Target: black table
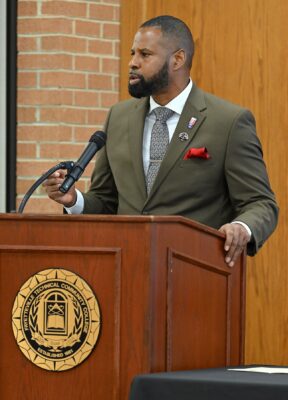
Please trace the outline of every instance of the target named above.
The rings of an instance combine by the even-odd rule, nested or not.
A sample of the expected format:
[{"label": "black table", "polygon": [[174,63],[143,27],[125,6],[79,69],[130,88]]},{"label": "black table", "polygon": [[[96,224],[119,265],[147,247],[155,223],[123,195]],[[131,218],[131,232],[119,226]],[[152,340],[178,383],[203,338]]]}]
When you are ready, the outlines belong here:
[{"label": "black table", "polygon": [[129,400],[231,400],[288,400],[288,374],[275,373],[270,374],[255,372],[249,372],[231,371],[225,368],[219,369],[209,369],[163,373],[158,373],[136,376],[132,383]]}]

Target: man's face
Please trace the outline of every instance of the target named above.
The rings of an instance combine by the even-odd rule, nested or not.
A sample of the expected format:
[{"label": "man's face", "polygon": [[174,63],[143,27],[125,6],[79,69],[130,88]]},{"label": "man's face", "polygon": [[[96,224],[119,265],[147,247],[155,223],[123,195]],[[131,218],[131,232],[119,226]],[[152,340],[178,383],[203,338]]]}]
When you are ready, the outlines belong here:
[{"label": "man's face", "polygon": [[159,94],[169,86],[169,59],[172,52],[168,46],[167,42],[162,36],[161,30],[153,27],[148,27],[146,28],[142,28],[136,33],[131,51],[131,60],[129,64],[129,80],[128,89],[131,96],[139,98],[142,97]]}]

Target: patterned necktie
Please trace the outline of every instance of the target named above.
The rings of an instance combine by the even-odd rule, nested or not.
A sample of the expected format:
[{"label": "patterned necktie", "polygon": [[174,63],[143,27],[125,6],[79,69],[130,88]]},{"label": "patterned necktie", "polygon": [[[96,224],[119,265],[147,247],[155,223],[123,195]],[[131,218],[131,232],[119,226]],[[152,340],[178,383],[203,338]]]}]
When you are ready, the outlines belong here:
[{"label": "patterned necktie", "polygon": [[162,161],[165,155],[169,142],[169,134],[167,125],[166,121],[172,116],[174,112],[168,108],[162,107],[158,107],[152,111],[156,114],[156,120],[153,126],[151,135],[150,152],[150,161],[148,169],[146,176],[146,180],[147,194],[149,194],[159,170]]}]

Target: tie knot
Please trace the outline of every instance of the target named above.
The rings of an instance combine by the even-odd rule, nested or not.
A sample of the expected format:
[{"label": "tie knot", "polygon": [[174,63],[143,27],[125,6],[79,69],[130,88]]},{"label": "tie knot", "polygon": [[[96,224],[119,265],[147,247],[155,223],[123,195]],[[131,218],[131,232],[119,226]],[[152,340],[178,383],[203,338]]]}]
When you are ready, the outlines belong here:
[{"label": "tie knot", "polygon": [[156,120],[161,121],[159,122],[164,123],[173,115],[174,111],[170,110],[169,108],[163,107],[158,107],[154,109],[154,112],[156,116]]}]

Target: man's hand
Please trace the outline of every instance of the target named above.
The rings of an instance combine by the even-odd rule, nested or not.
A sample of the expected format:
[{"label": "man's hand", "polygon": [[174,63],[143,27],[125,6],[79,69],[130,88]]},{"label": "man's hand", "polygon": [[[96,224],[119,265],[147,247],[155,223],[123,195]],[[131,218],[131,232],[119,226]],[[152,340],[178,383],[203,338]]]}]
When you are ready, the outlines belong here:
[{"label": "man's hand", "polygon": [[226,238],[225,242],[224,249],[227,253],[225,257],[226,263],[231,267],[233,267],[237,259],[245,248],[250,239],[250,236],[246,229],[240,224],[236,223],[229,223],[220,227],[219,231],[225,234]]},{"label": "man's hand", "polygon": [[77,195],[74,184],[69,191],[64,194],[58,190],[63,182],[66,175],[66,170],[58,170],[49,176],[47,180],[44,181],[43,186],[46,192],[51,199],[65,206],[65,207],[69,207],[73,206],[76,202],[77,198]]}]

